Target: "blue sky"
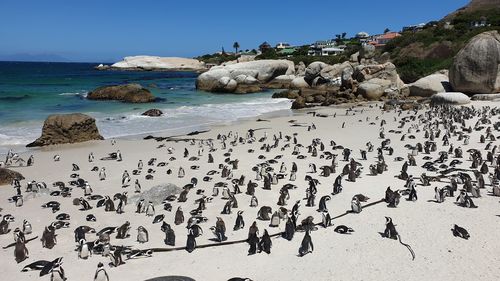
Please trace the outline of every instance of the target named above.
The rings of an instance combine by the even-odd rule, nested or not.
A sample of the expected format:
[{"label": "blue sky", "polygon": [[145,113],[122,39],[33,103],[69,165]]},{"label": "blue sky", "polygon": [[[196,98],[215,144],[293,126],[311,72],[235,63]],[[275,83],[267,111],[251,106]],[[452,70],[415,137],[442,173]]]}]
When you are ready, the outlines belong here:
[{"label": "blue sky", "polygon": [[23,54],[59,56],[75,61],[86,61],[93,62],[117,60],[126,55],[194,56],[217,51],[223,46],[229,51],[234,41],[238,41],[242,49],[256,48],[263,40],[273,44],[282,41],[297,45],[310,43],[316,40],[332,38],[337,34],[345,32],[350,36],[360,31],[365,31],[371,34],[383,32],[386,27],[392,30],[400,30],[402,26],[435,20],[467,4],[469,0],[421,0],[417,1],[395,0],[316,1],[274,0],[231,1],[187,0],[80,0],[0,0],[0,56]]}]

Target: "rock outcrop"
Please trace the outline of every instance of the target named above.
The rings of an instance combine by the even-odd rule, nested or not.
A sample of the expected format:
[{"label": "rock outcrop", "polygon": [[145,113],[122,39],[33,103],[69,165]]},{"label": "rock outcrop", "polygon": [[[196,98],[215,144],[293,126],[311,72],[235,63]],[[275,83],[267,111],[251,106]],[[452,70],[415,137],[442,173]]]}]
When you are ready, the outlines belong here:
[{"label": "rock outcrop", "polygon": [[208,71],[202,74],[197,78],[196,85],[197,89],[211,92],[234,93],[245,93],[261,91],[263,86],[279,76],[288,75],[293,75],[295,71],[294,63],[286,60],[259,60],[255,61],[245,62],[223,66],[217,66],[213,67]]},{"label": "rock outcrop", "polygon": [[377,78],[374,78],[363,82],[358,86],[357,93],[361,95],[365,98],[369,100],[379,100],[384,94],[386,90],[390,88],[391,84],[390,80],[385,80]]},{"label": "rock outcrop", "polygon": [[130,57],[125,57],[122,61],[115,63],[110,67],[114,69],[131,70],[144,70],[167,71],[205,71],[206,69],[205,63],[194,59],[189,58],[169,57],[145,56],[128,56]]},{"label": "rock outcrop", "polygon": [[23,175],[21,173],[5,168],[1,168],[0,166],[0,186],[3,185],[11,184],[11,182],[15,179],[20,180],[25,179]]},{"label": "rock outcrop", "polygon": [[57,144],[76,143],[94,140],[100,140],[104,139],[100,134],[96,125],[95,119],[87,115],[79,113],[75,113],[71,114],[51,115],[45,120],[43,127],[41,137],[26,146],[31,147],[51,145]]},{"label": "rock outcrop", "polygon": [[100,87],[88,93],[87,98],[91,100],[114,100],[131,103],[145,103],[154,102],[155,98],[153,94],[147,89],[138,84],[126,84],[124,85],[110,86],[106,86]]},{"label": "rock outcrop", "polygon": [[150,109],[141,114],[143,116],[155,117],[159,117],[163,115],[163,112],[161,110],[157,109]]},{"label": "rock outcrop", "polygon": [[488,94],[500,92],[500,34],[496,31],[489,31],[480,34],[472,38],[468,44],[455,56],[454,60],[449,72],[449,80],[454,91],[458,91],[470,94]]},{"label": "rock outcrop", "polygon": [[470,98],[466,95],[464,93],[456,92],[446,92],[444,93],[440,93],[436,94],[431,97],[431,105],[462,105],[470,103]]},{"label": "rock outcrop", "polygon": [[448,80],[448,76],[443,74],[436,73],[422,78],[413,83],[409,85],[410,92],[410,96],[426,97],[430,97],[437,93],[443,92],[447,92],[451,91],[451,87]]}]

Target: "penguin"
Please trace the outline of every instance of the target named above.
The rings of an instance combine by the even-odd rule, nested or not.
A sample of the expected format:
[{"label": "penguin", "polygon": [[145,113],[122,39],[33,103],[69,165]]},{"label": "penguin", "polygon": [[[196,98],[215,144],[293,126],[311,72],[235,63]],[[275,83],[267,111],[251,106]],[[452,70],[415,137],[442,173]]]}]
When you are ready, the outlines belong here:
[{"label": "penguin", "polygon": [[351,228],[344,225],[339,225],[333,230],[336,232],[340,234],[349,234],[355,231]]},{"label": "penguin", "polygon": [[301,257],[309,253],[312,253],[314,249],[314,248],[309,231],[310,230],[306,230],[304,237],[299,248],[299,256]]},{"label": "penguin", "polygon": [[90,214],[86,216],[86,221],[92,222],[96,222],[97,219],[96,219],[95,215],[91,214]]},{"label": "penguin", "polygon": [[138,228],[137,241],[140,243],[145,243],[149,241],[149,237],[148,232],[143,226],[139,226]]},{"label": "penguin", "polygon": [[183,178],[185,176],[185,172],[183,168],[181,167],[179,167],[178,174],[178,178]]},{"label": "penguin", "polygon": [[467,240],[471,237],[466,229],[455,224],[453,229],[451,229],[452,232],[455,237],[463,238],[463,239]]},{"label": "penguin", "polygon": [[29,252],[25,244],[26,244],[24,236],[20,237],[18,237],[17,242],[16,240],[14,254],[16,262],[19,263],[27,259],[29,254]]},{"label": "penguin", "polygon": [[317,211],[319,212],[323,212],[328,211],[327,207],[326,206],[326,202],[327,202],[332,198],[328,195],[321,197],[319,204],[319,207]]},{"label": "penguin", "polygon": [[263,251],[268,254],[272,253],[271,252],[272,242],[267,230],[264,230],[264,232],[260,240],[258,245],[259,247],[259,252]]},{"label": "penguin", "polygon": [[78,258],[81,259],[88,259],[89,255],[90,257],[92,253],[85,239],[81,239],[79,242],[78,253]]},{"label": "penguin", "polygon": [[65,276],[64,270],[63,269],[60,264],[56,264],[54,268],[51,269],[51,277],[50,281],[64,281],[68,279]]},{"label": "penguin", "polygon": [[104,270],[104,266],[100,261],[97,266],[97,269],[94,276],[94,281],[109,281],[109,277],[105,269]]},{"label": "penguin", "polygon": [[92,195],[93,190],[92,189],[88,183],[86,181],[84,188],[84,196],[88,196]]},{"label": "penguin", "polygon": [[150,201],[149,200],[148,205],[146,209],[146,216],[154,216],[155,214],[155,209],[152,201]]},{"label": "penguin", "polygon": [[386,218],[386,227],[384,231],[384,237],[387,238],[393,239],[397,239],[398,232],[396,231],[395,226],[392,221],[392,218],[388,217],[384,217]]},{"label": "penguin", "polygon": [[106,179],[106,172],[105,167],[102,167],[99,172],[99,178],[102,182],[103,181]]},{"label": "penguin", "polygon": [[50,262],[45,260],[41,260],[34,262],[27,265],[22,268],[21,272],[36,271],[41,271],[43,268],[49,264],[50,264]]},{"label": "penguin", "polygon": [[130,222],[128,221],[126,221],[123,225],[118,228],[117,229],[117,233],[116,238],[119,239],[124,239],[129,237],[130,236],[129,233],[128,233],[131,227],[130,226]]},{"label": "penguin", "polygon": [[82,197],[80,198],[79,199],[79,204],[80,204],[82,208],[81,210],[86,210],[84,211],[92,209],[92,207],[87,200],[86,200]]},{"label": "penguin", "polygon": [[136,213],[142,213],[144,211],[145,207],[145,201],[144,199],[140,199],[137,204],[136,207]]},{"label": "penguin", "polygon": [[155,224],[163,221],[165,216],[164,214],[162,214],[155,216],[155,217],[153,221],[153,224]]},{"label": "penguin", "polygon": [[179,206],[177,210],[175,215],[174,224],[178,225],[183,223],[184,221],[184,216],[181,206]]},{"label": "penguin", "polygon": [[189,232],[187,236],[186,247],[186,251],[190,253],[194,251],[196,247],[197,244],[196,243],[195,236],[191,233]]},{"label": "penguin", "polygon": [[271,218],[270,225],[268,226],[273,227],[278,227],[280,222],[280,217],[278,211],[275,211],[272,216]]},{"label": "penguin", "polygon": [[24,220],[23,223],[23,230],[22,230],[25,235],[28,235],[32,233],[32,226],[30,222],[26,220]]},{"label": "penguin", "polygon": [[351,209],[353,213],[360,213],[362,211],[362,207],[360,202],[356,195],[352,198],[351,205]]},{"label": "penguin", "polygon": [[52,249],[57,243],[55,231],[55,227],[51,225],[46,227],[42,235],[41,242],[42,240],[42,247],[50,249]]},{"label": "penguin", "polygon": [[141,191],[141,186],[138,179],[136,179],[135,182],[135,193],[140,193]]},{"label": "penguin", "polygon": [[90,163],[94,161],[94,155],[91,151],[88,156],[88,162]]},{"label": "penguin", "polygon": [[287,220],[285,227],[285,231],[282,233],[282,237],[290,241],[292,240],[295,232],[295,226],[291,218],[289,217]]},{"label": "penguin", "polygon": [[243,210],[242,212],[241,210],[237,212],[237,216],[233,230],[235,231],[240,229],[244,228],[245,224],[242,214],[243,214]]},{"label": "penguin", "polygon": [[165,244],[171,246],[175,246],[175,233],[171,226],[165,222],[163,222],[161,229],[165,234],[165,238],[164,240]]},{"label": "penguin", "polygon": [[332,226],[331,220],[332,220],[328,211],[322,213],[322,225],[325,229],[326,228],[330,226]]},{"label": "penguin", "polygon": [[116,247],[116,249],[112,252],[109,255],[109,256],[111,260],[111,265],[115,267],[117,267],[125,263],[122,258],[122,253],[123,249],[120,247]]}]

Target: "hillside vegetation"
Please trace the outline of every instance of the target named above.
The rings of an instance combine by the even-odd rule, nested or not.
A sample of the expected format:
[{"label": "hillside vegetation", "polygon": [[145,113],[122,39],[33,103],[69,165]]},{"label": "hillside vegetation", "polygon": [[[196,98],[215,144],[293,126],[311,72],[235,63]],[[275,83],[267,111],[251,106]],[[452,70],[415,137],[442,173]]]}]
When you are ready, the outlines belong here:
[{"label": "hillside vegetation", "polygon": [[[448,69],[452,62],[455,55],[471,38],[480,33],[490,30],[500,30],[500,7],[492,9],[469,11],[465,9],[459,10],[447,18],[451,26],[447,26],[445,20],[429,23],[423,30],[415,32],[409,31],[405,32],[399,37],[389,42],[382,51],[390,53],[392,60],[397,67],[403,81],[407,83],[413,82],[422,77],[441,69]],[[470,22],[479,21],[486,16],[488,26],[482,27],[472,27]]]}]

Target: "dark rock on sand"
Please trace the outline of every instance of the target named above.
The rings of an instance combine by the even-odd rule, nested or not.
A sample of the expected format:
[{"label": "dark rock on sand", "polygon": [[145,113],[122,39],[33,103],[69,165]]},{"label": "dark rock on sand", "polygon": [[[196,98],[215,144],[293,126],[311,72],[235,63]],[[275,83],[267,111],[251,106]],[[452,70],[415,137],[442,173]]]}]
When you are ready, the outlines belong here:
[{"label": "dark rock on sand", "polygon": [[0,185],[5,185],[9,184],[15,179],[16,179],[20,180],[25,179],[23,175],[18,172],[8,169],[4,168],[0,168]]},{"label": "dark rock on sand", "polygon": [[96,125],[95,119],[87,115],[79,113],[70,114],[51,115],[45,120],[41,137],[26,146],[28,147],[43,146],[48,145],[83,142],[93,140],[100,140],[104,139],[100,134]]}]

